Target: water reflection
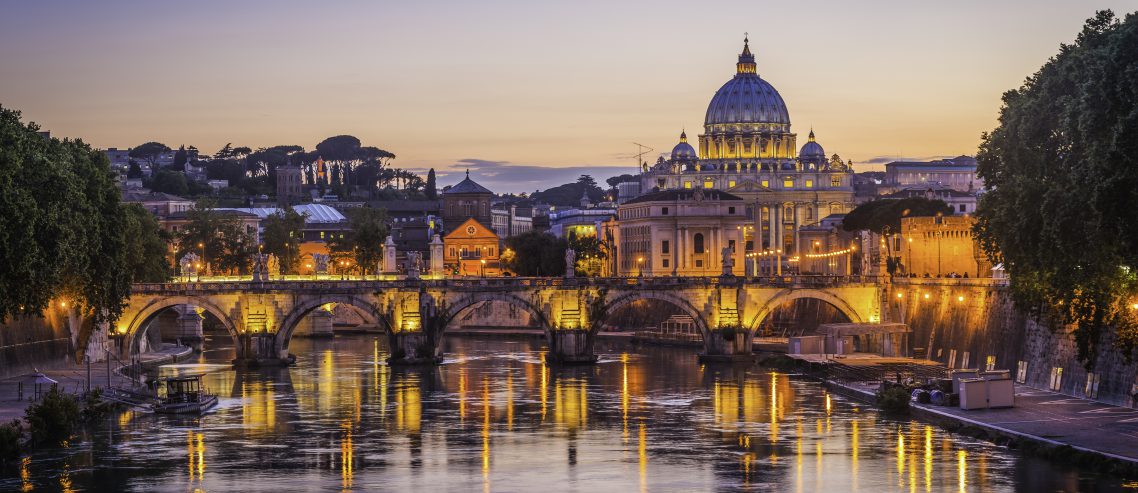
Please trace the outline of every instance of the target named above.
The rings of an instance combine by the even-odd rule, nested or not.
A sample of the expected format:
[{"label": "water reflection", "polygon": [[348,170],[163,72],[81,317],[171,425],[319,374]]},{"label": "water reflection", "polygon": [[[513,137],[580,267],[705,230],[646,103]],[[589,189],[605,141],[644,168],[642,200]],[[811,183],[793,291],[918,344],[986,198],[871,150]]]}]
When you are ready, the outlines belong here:
[{"label": "water reflection", "polygon": [[396,368],[385,366],[385,342],[368,336],[292,342],[299,363],[292,368],[237,371],[216,366],[172,368],[171,372],[209,371],[203,380],[222,397],[216,411],[199,418],[160,416],[144,411],[123,412],[72,449],[34,452],[0,480],[0,490],[278,491],[286,479],[298,489],[354,491],[389,490],[551,490],[588,489],[654,491],[747,490],[804,491],[1029,491],[1090,489],[1107,491],[1122,485],[1116,480],[1065,471],[1061,465],[1041,463],[919,423],[884,420],[806,379],[756,368],[702,367],[687,348],[601,348],[601,362],[594,367],[567,368],[546,365],[544,350],[535,342],[450,340],[452,359],[437,368]]}]

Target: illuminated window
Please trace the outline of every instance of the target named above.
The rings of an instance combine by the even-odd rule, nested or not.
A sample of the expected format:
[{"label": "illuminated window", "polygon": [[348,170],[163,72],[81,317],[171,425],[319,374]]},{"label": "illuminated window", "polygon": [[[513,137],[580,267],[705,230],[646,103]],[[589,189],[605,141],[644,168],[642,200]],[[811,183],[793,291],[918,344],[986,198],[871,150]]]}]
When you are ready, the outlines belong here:
[{"label": "illuminated window", "polygon": [[684,188],[687,189],[691,189],[692,187],[692,182],[688,181],[684,182]]},{"label": "illuminated window", "polygon": [[761,186],[764,187],[769,188],[769,181],[767,180],[762,180],[761,182]]},{"label": "illuminated window", "polygon": [[713,188],[714,184],[713,185],[713,181],[709,180],[705,180],[703,186],[704,188],[708,189]]},{"label": "illuminated window", "polygon": [[805,181],[805,187],[808,188],[813,188],[813,180],[808,179],[806,180]]},{"label": "illuminated window", "polygon": [[793,188],[794,184],[793,179],[787,178],[783,180],[783,187],[786,188]]},{"label": "illuminated window", "polygon": [[835,177],[831,177],[831,186],[834,187],[840,187],[842,183],[841,182],[841,178],[836,176]]},{"label": "illuminated window", "polygon": [[323,239],[325,238],[325,232],[321,231],[320,234],[320,238]]},{"label": "illuminated window", "polygon": [[736,186],[736,181],[734,180],[729,180],[728,183],[728,188],[731,188]]}]

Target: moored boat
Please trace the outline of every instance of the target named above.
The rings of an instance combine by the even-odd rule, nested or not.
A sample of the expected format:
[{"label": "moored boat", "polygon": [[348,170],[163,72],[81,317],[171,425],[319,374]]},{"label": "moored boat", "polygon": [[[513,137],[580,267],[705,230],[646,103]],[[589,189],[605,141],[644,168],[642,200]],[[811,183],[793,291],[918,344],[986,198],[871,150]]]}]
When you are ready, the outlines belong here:
[{"label": "moored boat", "polygon": [[216,405],[218,401],[217,395],[206,392],[202,385],[200,376],[170,378],[166,382],[166,397],[153,406],[156,413],[173,414],[200,413]]}]

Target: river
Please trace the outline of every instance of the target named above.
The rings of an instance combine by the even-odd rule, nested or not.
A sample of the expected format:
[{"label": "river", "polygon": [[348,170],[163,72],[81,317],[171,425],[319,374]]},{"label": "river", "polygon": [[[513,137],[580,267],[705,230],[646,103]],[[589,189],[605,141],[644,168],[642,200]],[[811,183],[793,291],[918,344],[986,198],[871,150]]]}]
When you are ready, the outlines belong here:
[{"label": "river", "polygon": [[166,374],[207,371],[204,385],[221,396],[219,406],[204,416],[185,419],[132,410],[118,415],[66,448],[35,451],[0,481],[0,490],[47,491],[542,491],[778,491],[782,492],[1115,491],[1131,485],[1034,458],[913,421],[888,419],[861,404],[830,394],[816,381],[763,368],[722,368],[698,364],[694,349],[599,344],[600,362],[594,366],[560,368],[543,364],[542,344],[535,340],[448,338],[446,363],[436,368],[405,369],[385,366],[385,341],[369,335],[350,335],[328,340],[295,339],[290,347],[298,362],[290,368],[235,371],[227,365],[233,349],[206,351],[199,362],[163,368]]}]

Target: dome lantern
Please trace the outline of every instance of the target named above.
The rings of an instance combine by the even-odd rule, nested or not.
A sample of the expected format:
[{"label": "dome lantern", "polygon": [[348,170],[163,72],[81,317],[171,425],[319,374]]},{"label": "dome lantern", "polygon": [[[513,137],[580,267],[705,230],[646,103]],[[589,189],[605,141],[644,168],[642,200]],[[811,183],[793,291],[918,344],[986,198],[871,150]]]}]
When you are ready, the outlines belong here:
[{"label": "dome lantern", "polygon": [[749,49],[749,40],[747,36],[744,37],[744,47],[743,52],[739,55],[737,65],[737,74],[757,74],[757,69],[754,56]]}]

